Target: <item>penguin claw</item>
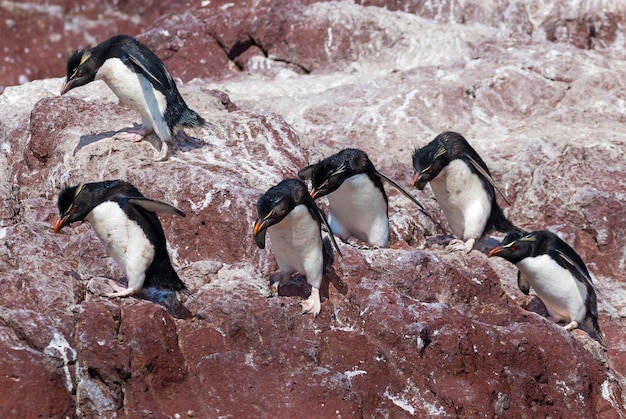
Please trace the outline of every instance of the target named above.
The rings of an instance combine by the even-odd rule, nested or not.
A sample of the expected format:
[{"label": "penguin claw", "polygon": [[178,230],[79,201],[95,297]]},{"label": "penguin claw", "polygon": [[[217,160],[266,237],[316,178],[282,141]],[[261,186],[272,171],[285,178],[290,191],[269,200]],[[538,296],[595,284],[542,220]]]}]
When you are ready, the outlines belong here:
[{"label": "penguin claw", "polygon": [[129,141],[134,142],[132,143],[140,142],[143,140],[144,136],[139,134],[135,132],[128,131],[124,131],[115,135],[115,138],[120,140]]},{"label": "penguin claw", "polygon": [[154,159],[154,161],[164,161],[167,159],[168,155],[169,147],[167,143],[168,142],[162,141],[161,145],[161,149],[159,153]]},{"label": "penguin claw", "polygon": [[578,328],[578,323],[575,319],[568,324],[564,326],[564,329],[568,331],[574,330],[574,329]]}]

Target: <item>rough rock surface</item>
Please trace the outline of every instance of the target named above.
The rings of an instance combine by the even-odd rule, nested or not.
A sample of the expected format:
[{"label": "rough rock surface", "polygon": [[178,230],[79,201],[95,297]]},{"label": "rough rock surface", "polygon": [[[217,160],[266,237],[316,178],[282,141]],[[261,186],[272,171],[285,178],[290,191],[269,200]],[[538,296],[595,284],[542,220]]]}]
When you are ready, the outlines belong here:
[{"label": "rough rock surface", "polygon": [[[219,128],[187,132],[196,138],[174,144],[175,154],[165,163],[154,163],[151,143],[130,143],[119,133],[141,120],[98,81],[59,97],[60,77],[7,88],[0,98],[0,331],[3,359],[0,363],[0,411],[16,417],[176,417],[433,417],[626,417],[626,341],[624,337],[626,248],[625,109],[626,90],[624,9],[620,2],[587,3],[575,10],[568,2],[453,2],[434,9],[429,2],[256,2],[242,5],[217,1],[159,8],[146,1],[133,10],[106,9],[78,14],[68,1],[56,6],[2,2],[1,13],[26,13],[10,19],[31,29],[33,45],[44,45],[54,65],[44,67],[21,53],[18,60],[53,73],[32,73],[36,78],[63,75],[67,50],[107,37],[109,33],[87,36],[96,23],[114,32],[133,30],[166,61],[189,105]],[[391,248],[374,250],[354,243],[340,245],[344,256],[334,263],[320,317],[300,316],[296,296],[270,296],[266,275],[278,269],[270,249],[257,250],[251,234],[257,196],[306,164],[348,146],[364,148],[379,170],[408,187],[411,181],[410,152],[449,128],[461,132],[479,152],[513,203],[504,212],[521,228],[554,230],[577,250],[593,274],[598,292],[600,323],[609,344],[606,353],[583,331],[568,332],[546,320],[542,302],[517,290],[515,267],[501,259],[488,259],[482,252],[452,253],[430,240],[443,232],[401,195],[390,189]],[[194,295],[182,299],[192,318],[173,317],[164,306],[140,298],[105,299],[105,279],[123,276],[86,222],[53,234],[57,195],[62,184],[114,179],[131,181],[146,195],[171,202],[187,212],[186,218],[161,215],[173,264]],[[54,13],[64,46],[49,44],[33,15]],[[428,188],[415,194],[438,223],[446,224]],[[76,23],[71,31],[61,32],[68,20]]]}]

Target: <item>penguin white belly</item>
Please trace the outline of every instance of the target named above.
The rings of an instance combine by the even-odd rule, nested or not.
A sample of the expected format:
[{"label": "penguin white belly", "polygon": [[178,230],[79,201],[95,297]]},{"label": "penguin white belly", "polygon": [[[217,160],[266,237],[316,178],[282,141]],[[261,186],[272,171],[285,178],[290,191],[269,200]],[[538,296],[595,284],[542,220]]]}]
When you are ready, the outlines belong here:
[{"label": "penguin white belly", "polygon": [[145,128],[153,129],[159,138],[164,141],[170,140],[171,134],[167,124],[163,116],[167,106],[167,102],[165,97],[162,93],[155,89],[147,78],[141,74],[133,71],[124,64],[120,59],[114,58],[110,58],[102,65],[96,74],[95,80],[103,80],[116,95],[120,100],[124,104],[140,113],[142,117],[142,123]]},{"label": "penguin white belly", "polygon": [[335,191],[328,195],[330,212],[329,219],[330,228],[345,241],[351,236],[374,246],[384,247],[388,244],[389,232],[389,227],[387,211],[387,204],[382,193],[374,184],[366,174],[359,174],[349,178]]},{"label": "penguin white belly", "polygon": [[586,305],[587,291],[585,285],[581,283],[566,269],[562,267],[547,254],[534,257],[528,257],[515,264],[528,281],[555,321],[565,321],[569,322],[575,320],[582,323],[586,316]]},{"label": "penguin white belly", "polygon": [[268,232],[273,250],[278,264],[281,271],[291,273],[298,272],[306,276],[307,282],[314,287],[320,288],[323,271],[323,246],[319,226],[305,205],[298,205],[280,222],[269,227]]},{"label": "penguin white belly", "polygon": [[115,259],[125,272],[128,279],[128,287],[137,290],[142,288],[145,277],[145,271],[154,259],[155,249],[139,224],[130,219],[116,202],[108,201],[97,206],[88,214],[86,218],[105,247],[108,254]]},{"label": "penguin white belly", "polygon": [[457,159],[449,163],[430,183],[432,189],[436,199],[442,210],[454,235],[462,240],[477,239],[482,237],[491,212],[491,202],[479,178],[464,161]]}]

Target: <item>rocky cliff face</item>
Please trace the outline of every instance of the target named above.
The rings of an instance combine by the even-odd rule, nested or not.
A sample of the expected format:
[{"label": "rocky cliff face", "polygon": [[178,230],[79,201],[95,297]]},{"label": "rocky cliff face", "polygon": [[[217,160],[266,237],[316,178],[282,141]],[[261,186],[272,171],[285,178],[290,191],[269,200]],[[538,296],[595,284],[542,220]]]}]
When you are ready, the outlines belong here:
[{"label": "rocky cliff face", "polygon": [[[451,3],[435,8],[424,2],[293,2],[237,4],[200,1],[143,22],[140,39],[156,51],[173,73],[188,104],[219,129],[187,132],[196,138],[174,144],[175,154],[166,162],[154,163],[151,143],[130,143],[119,132],[139,122],[139,115],[121,105],[105,85],[96,82],[60,97],[60,77],[7,88],[0,98],[0,285],[0,344],[2,348],[0,410],[18,416],[271,417],[275,416],[360,417],[625,417],[626,342],[624,338],[626,199],[624,105],[626,72],[622,6],[617,1],[573,11],[567,2],[521,4],[503,1]],[[411,151],[445,130],[460,131],[479,152],[513,203],[504,212],[521,228],[554,230],[579,252],[595,279],[600,320],[609,348],[605,353],[584,331],[567,332],[545,319],[545,308],[535,296],[525,297],[516,287],[516,268],[501,259],[488,259],[482,252],[450,252],[430,239],[443,232],[400,194],[389,189],[392,242],[387,250],[344,243],[322,294],[327,296],[318,319],[299,315],[298,296],[270,296],[266,275],[278,269],[270,249],[258,250],[251,235],[257,196],[282,179],[294,176],[301,167],[348,146],[365,149],[378,169],[409,188],[412,176]],[[60,185],[119,178],[134,183],[147,196],[172,202],[188,214],[184,219],[161,215],[174,266],[194,294],[173,310],[152,302],[163,296],[108,300],[105,279],[123,276],[86,223],[52,234]],[[437,222],[446,223],[429,189],[414,192]],[[90,45],[88,24],[71,37],[73,47]],[[67,52],[54,49],[59,70],[43,76],[62,76]],[[103,16],[134,16],[136,12],[112,9]],[[63,3],[58,20],[69,21],[72,9]],[[43,5],[29,13],[48,13]]]}]

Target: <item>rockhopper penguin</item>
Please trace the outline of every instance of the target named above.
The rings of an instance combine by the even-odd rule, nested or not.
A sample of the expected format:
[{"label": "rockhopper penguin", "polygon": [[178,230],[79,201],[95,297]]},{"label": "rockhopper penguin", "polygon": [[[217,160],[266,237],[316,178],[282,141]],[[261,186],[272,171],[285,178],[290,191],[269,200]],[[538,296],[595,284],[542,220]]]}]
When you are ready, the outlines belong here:
[{"label": "rockhopper penguin", "polygon": [[161,141],[161,150],[155,160],[160,161],[167,159],[169,144],[178,126],[197,127],[206,125],[206,121],[187,106],[180,94],[170,74],[160,59],[147,47],[135,39],[127,35],[117,35],[94,47],[72,53],[67,62],[67,77],[61,88],[61,96],[72,89],[89,83],[94,80],[103,80],[118,97],[122,103],[139,112],[142,117],[142,129],[130,131],[134,136],[133,141],[139,141],[150,132],[154,131]]},{"label": "rockhopper penguin", "polygon": [[124,289],[111,280],[110,283],[115,291],[105,295],[109,297],[122,297],[131,295],[146,287],[152,287],[185,292],[186,287],[172,267],[166,247],[166,241],[163,229],[155,212],[160,211],[185,217],[182,211],[167,203],[146,198],[132,184],[119,180],[92,183],[86,183],[71,187],[65,187],[61,192],[58,199],[59,217],[54,226],[54,231],[58,233],[64,226],[78,221],[87,220],[105,247],[108,254],[115,259],[124,271],[128,280],[128,287]]},{"label": "rockhopper penguin", "polygon": [[489,256],[499,256],[518,266],[518,286],[523,293],[528,295],[531,286],[546,307],[551,319],[556,322],[566,322],[565,329],[570,330],[577,328],[581,324],[594,333],[601,344],[606,347],[604,337],[599,327],[596,297],[591,277],[584,263],[577,253],[554,233],[547,231],[535,231],[528,233],[515,231],[508,234],[500,245],[492,249]]},{"label": "rockhopper penguin", "polygon": [[433,193],[445,216],[452,232],[457,238],[466,242],[464,248],[469,252],[476,242],[494,229],[505,233],[518,229],[504,215],[496,200],[495,190],[497,190],[508,203],[508,199],[492,178],[486,165],[475,150],[470,145],[463,136],[455,132],[444,132],[423,148],[415,149],[412,156],[414,174],[413,183],[420,191],[430,182]]},{"label": "rockhopper penguin", "polygon": [[323,213],[319,210],[310,196],[306,186],[303,182],[297,179],[286,179],[271,188],[258,199],[257,206],[258,217],[254,225],[253,234],[258,247],[264,250],[266,230],[269,235],[271,243],[280,271],[286,274],[300,273],[305,276],[308,283],[312,288],[310,297],[302,302],[303,314],[310,313],[317,317],[321,310],[321,305],[319,292],[324,271],[332,264],[332,249],[325,245],[326,241],[322,241],[321,224],[324,223],[337,250],[341,254],[334,240]]},{"label": "rockhopper penguin", "polygon": [[365,152],[361,150],[352,148],[347,148],[315,164],[308,166],[299,171],[298,176],[304,180],[311,180],[312,189],[310,194],[314,200],[327,194],[329,205],[329,223],[332,231],[344,241],[354,237],[373,246],[387,247],[389,238],[388,199],[383,186],[383,181],[388,182],[415,203],[421,211],[425,213],[421,204],[410,194],[393,180],[378,172]]}]

